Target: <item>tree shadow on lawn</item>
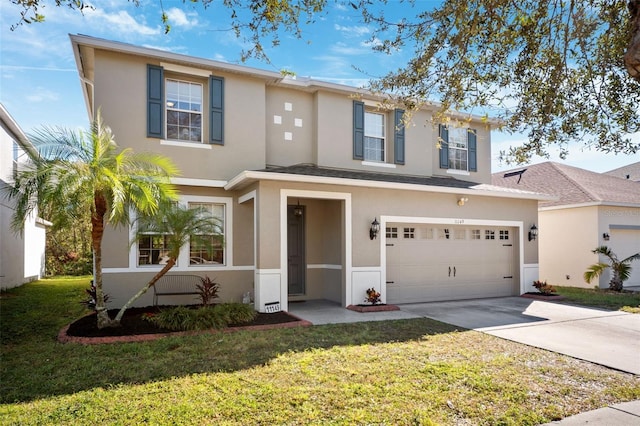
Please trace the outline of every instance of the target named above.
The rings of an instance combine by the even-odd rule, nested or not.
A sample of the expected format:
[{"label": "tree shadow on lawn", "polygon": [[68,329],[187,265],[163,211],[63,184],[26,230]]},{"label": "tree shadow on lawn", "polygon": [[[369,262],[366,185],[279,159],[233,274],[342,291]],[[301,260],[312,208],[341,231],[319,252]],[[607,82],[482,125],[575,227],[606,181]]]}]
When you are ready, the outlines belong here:
[{"label": "tree shadow on lawn", "polygon": [[428,336],[465,330],[458,327],[425,318],[416,319],[339,324],[265,330],[250,330],[231,333],[215,332],[176,337],[172,336],[152,341],[135,343],[119,343],[95,345],[63,344],[51,341],[50,335],[44,341],[13,345],[16,353],[8,354],[11,348],[4,347],[2,374],[3,382],[2,402],[25,402],[53,396],[69,394],[97,388],[145,383],[202,373],[233,372],[263,365],[283,354],[329,348],[339,346],[373,345],[382,343],[418,341]]}]

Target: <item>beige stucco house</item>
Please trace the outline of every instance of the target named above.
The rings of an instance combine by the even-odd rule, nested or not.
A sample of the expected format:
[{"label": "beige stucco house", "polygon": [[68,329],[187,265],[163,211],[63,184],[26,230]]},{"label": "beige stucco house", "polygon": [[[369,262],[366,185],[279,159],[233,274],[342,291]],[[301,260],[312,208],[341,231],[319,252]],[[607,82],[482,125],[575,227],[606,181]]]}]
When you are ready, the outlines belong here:
[{"label": "beige stucco house", "polygon": [[[224,223],[225,245],[214,244],[214,254],[195,246],[184,247],[173,273],[207,275],[220,282],[222,299],[241,301],[243,293],[250,292],[259,311],[276,302],[286,311],[290,301],[325,299],[345,305],[363,303],[367,287],[379,290],[385,303],[399,303],[514,295],[527,291],[529,283],[538,278],[538,242],[526,239],[530,227],[537,222],[537,202],[547,196],[491,186],[490,123],[478,117],[447,126],[432,124],[432,110],[425,109],[415,113],[405,127],[401,108],[379,108],[381,99],[357,88],[308,79],[286,77],[278,73],[73,34],[71,40],[90,119],[100,107],[105,121],[112,127],[120,146],[171,156],[183,172],[176,180],[183,204],[203,206]],[[131,230],[109,229],[104,240],[104,285],[114,304],[121,304],[162,266],[163,236],[151,236],[139,244],[129,245]],[[138,304],[151,304],[152,295],[145,295]],[[379,223],[380,232],[372,232],[372,223]]]},{"label": "beige stucco house", "polygon": [[[553,162],[546,162],[510,171],[493,174],[493,184],[510,188],[528,190],[555,195],[555,200],[541,201],[539,205],[539,278],[552,284],[582,287],[593,287],[584,281],[583,274],[590,265],[605,260],[590,251],[602,245],[609,246],[620,260],[640,251],[640,183],[632,178],[640,162],[602,174]],[[632,264],[632,276],[624,283],[625,287],[640,286],[640,261]],[[600,277],[599,287],[607,288],[611,277],[608,271]]]},{"label": "beige stucco house", "polygon": [[40,218],[35,214],[25,218],[24,229],[19,235],[11,229],[11,224],[14,213],[14,202],[8,199],[5,190],[12,182],[21,165],[28,160],[27,151],[34,148],[20,127],[1,103],[0,105],[0,288],[11,288],[42,277],[45,271],[45,256],[46,228],[50,223]]}]

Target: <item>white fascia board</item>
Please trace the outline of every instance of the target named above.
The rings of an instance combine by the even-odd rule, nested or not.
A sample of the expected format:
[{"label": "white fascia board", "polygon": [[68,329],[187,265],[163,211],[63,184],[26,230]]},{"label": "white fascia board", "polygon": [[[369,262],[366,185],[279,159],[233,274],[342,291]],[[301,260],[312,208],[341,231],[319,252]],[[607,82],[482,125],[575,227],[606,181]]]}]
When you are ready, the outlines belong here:
[{"label": "white fascia board", "polygon": [[170,178],[170,182],[175,185],[189,186],[206,187],[210,187],[223,188],[227,185],[227,181],[223,180],[215,180],[205,179],[189,178],[173,177],[175,178]]},{"label": "white fascia board", "polygon": [[244,171],[231,179],[225,187],[225,190],[232,190],[237,187],[241,187],[245,184],[255,181],[262,180],[280,181],[331,185],[350,186],[373,188],[401,190],[465,195],[484,196],[518,199],[542,200],[543,201],[554,200],[555,198],[542,194],[532,193],[520,193],[493,191],[485,189],[472,189],[411,184],[354,179],[313,176],[278,173],[255,171]]},{"label": "white fascia board", "polygon": [[598,201],[597,202],[581,203],[561,205],[544,207],[540,207],[538,210],[539,212],[570,209],[577,208],[595,207],[599,206],[608,207],[640,208],[640,204],[635,203],[610,202]]},{"label": "white fascia board", "polygon": [[73,44],[79,45],[83,45],[96,48],[135,55],[153,58],[160,60],[191,64],[200,68],[215,69],[244,74],[271,80],[275,79],[278,80],[282,79],[282,75],[278,72],[269,71],[212,60],[185,55],[163,50],[139,46],[83,35],[70,35]]}]

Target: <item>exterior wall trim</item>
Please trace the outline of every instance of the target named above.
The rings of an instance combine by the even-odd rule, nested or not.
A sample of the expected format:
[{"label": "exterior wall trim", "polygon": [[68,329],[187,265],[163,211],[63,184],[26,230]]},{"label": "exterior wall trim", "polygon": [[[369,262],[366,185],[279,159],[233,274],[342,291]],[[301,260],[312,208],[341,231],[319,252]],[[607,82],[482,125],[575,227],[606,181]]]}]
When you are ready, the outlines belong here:
[{"label": "exterior wall trim", "polygon": [[223,180],[215,180],[192,178],[185,178],[177,177],[175,178],[171,178],[169,181],[175,185],[190,186],[207,187],[224,188],[228,181]]},{"label": "exterior wall trim", "polygon": [[[408,223],[431,224],[454,225],[498,226],[511,227],[518,228],[519,248],[518,258],[520,284],[519,285],[520,293],[524,293],[524,273],[525,269],[524,262],[524,223],[520,221],[492,220],[464,218],[423,217],[399,216],[380,216],[380,229],[385,230],[387,223]],[[380,232],[379,236],[381,281],[379,286],[384,289],[386,295],[386,232]]]},{"label": "exterior wall trim", "polygon": [[484,189],[482,184],[478,184],[476,189],[470,189],[451,187],[446,187],[387,182],[353,179],[324,177],[255,171],[244,171],[233,178],[224,186],[225,190],[232,190],[254,180],[279,181],[307,183],[374,188],[403,190],[464,195],[486,196],[503,198],[522,199],[527,199],[543,201],[549,201],[556,200],[556,198],[545,194],[529,193],[521,193],[494,191],[488,189]]},{"label": "exterior wall trim", "polygon": [[322,269],[339,270],[343,270],[342,265],[324,264],[307,264],[307,269]]},{"label": "exterior wall trim", "polygon": [[569,204],[556,206],[540,207],[537,211],[547,211],[567,209],[598,206],[617,207],[640,208],[640,204],[634,203],[613,202],[601,201],[594,202],[573,204]]}]

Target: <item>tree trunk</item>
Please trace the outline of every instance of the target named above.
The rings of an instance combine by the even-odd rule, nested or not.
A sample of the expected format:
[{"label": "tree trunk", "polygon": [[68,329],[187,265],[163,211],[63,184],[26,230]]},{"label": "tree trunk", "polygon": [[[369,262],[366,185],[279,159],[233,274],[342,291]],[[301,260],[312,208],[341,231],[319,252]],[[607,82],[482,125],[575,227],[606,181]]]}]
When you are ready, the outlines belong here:
[{"label": "tree trunk", "polygon": [[96,290],[96,300],[97,326],[99,329],[117,325],[109,318],[105,302],[102,281],[102,271],[101,244],[104,231],[104,219],[107,209],[107,204],[106,200],[102,194],[96,192],[94,195],[94,210],[91,217],[92,229],[92,246],[94,257],[94,282]]},{"label": "tree trunk", "polygon": [[612,268],[611,267],[613,276],[611,280],[609,286],[611,290],[619,292],[622,291],[623,287],[623,282],[617,270],[613,267]]},{"label": "tree trunk", "polygon": [[115,318],[114,322],[119,325],[123,316],[125,311],[140,297],[148,291],[148,289],[155,285],[158,280],[163,276],[174,266],[177,261],[173,257],[168,260],[166,265],[139,291],[131,298],[127,302],[120,310]]},{"label": "tree trunk", "polygon": [[640,81],[640,0],[629,0],[628,5],[630,15],[629,20],[629,44],[627,48],[627,51],[624,56],[624,62],[628,72],[631,77],[639,81]]}]

